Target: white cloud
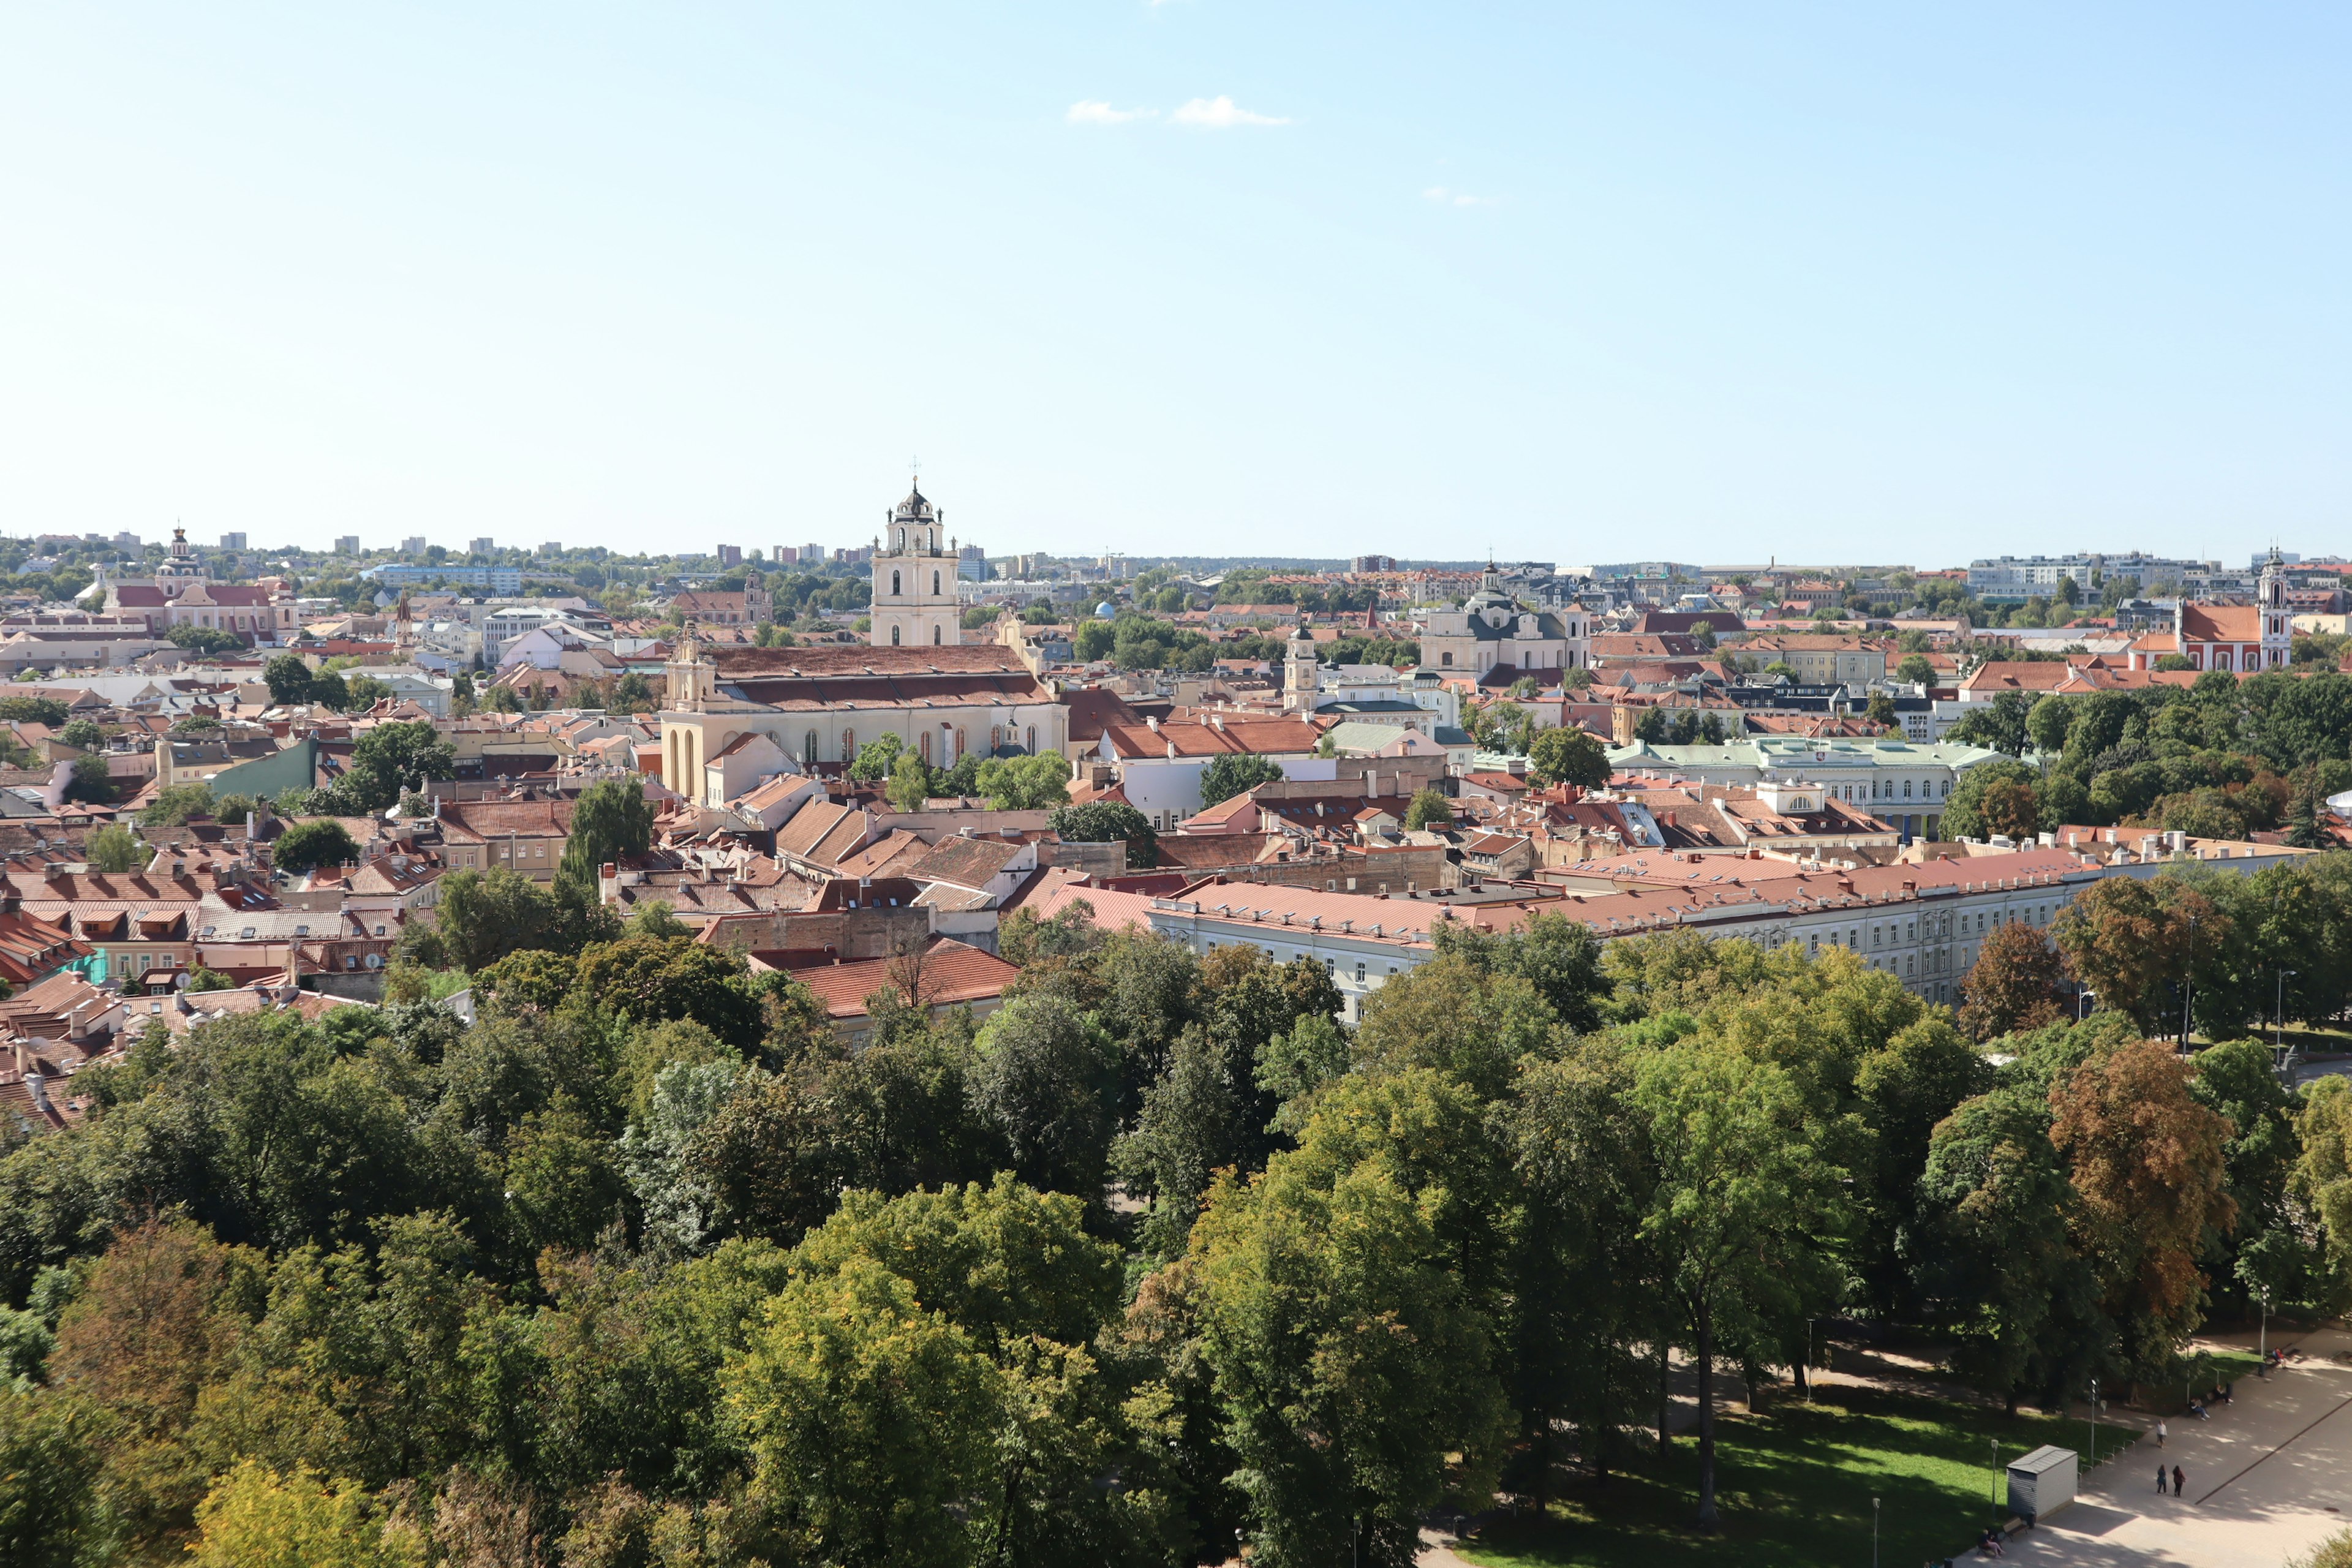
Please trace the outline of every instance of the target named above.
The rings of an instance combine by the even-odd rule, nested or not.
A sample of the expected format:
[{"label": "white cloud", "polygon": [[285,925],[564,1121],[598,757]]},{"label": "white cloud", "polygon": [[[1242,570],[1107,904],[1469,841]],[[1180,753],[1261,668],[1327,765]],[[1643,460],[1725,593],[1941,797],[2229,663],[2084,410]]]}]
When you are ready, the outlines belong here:
[{"label": "white cloud", "polygon": [[1079,124],[1115,125],[1143,118],[1153,118],[1158,111],[1147,109],[1122,110],[1115,108],[1108,101],[1093,100],[1080,100],[1070,107],[1066,117],[1068,122]]},{"label": "white cloud", "polygon": [[1208,129],[1223,129],[1240,126],[1276,126],[1291,123],[1286,118],[1264,115],[1240,109],[1230,96],[1222,95],[1214,99],[1193,99],[1178,109],[1171,117],[1173,123]]},{"label": "white cloud", "polygon": [[1431,186],[1422,193],[1423,198],[1436,203],[1460,207],[1496,205],[1497,198],[1477,195],[1464,192],[1453,191],[1442,186]]}]

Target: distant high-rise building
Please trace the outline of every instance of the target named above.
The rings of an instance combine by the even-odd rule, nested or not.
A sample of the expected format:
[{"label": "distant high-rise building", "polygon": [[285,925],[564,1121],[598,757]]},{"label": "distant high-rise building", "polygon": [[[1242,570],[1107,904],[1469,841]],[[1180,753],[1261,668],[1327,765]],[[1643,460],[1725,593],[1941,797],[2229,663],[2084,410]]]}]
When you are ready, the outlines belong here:
[{"label": "distant high-rise building", "polygon": [[247,531],[230,531],[223,533],[220,537],[220,547],[225,550],[243,552],[248,548]]},{"label": "distant high-rise building", "polygon": [[471,541],[469,544],[469,554],[488,555],[495,552],[496,548],[494,540],[488,537],[480,537]]},{"label": "distant high-rise building", "polygon": [[1396,558],[1375,554],[1359,556],[1352,559],[1350,571],[1360,574],[1394,573],[1397,569]]},{"label": "distant high-rise building", "polygon": [[136,554],[142,549],[142,542],[139,535],[127,531],[122,531],[114,536],[113,543],[119,549],[128,553]]},{"label": "distant high-rise building", "polygon": [[426,552],[427,543],[425,536],[411,536],[403,540],[401,549],[403,555],[421,556]]},{"label": "distant high-rise building", "polygon": [[826,548],[819,544],[810,543],[801,547],[799,554],[800,563],[807,564],[822,564],[827,558]]},{"label": "distant high-rise building", "polygon": [[562,554],[563,547],[561,542],[543,542],[537,549],[537,554],[541,557],[553,557]]},{"label": "distant high-rise building", "polygon": [[339,554],[356,554],[360,552],[361,543],[359,536],[337,536],[334,544],[335,552]]},{"label": "distant high-rise building", "polygon": [[959,547],[957,575],[961,581],[983,582],[989,579],[989,571],[984,549],[977,545],[963,545]]},{"label": "distant high-rise building", "polygon": [[740,545],[721,543],[717,548],[717,558],[720,567],[731,567],[742,565],[743,552]]},{"label": "distant high-rise building", "polygon": [[772,548],[771,555],[773,563],[779,564],[792,564],[797,563],[799,552],[796,547],[777,545]]}]

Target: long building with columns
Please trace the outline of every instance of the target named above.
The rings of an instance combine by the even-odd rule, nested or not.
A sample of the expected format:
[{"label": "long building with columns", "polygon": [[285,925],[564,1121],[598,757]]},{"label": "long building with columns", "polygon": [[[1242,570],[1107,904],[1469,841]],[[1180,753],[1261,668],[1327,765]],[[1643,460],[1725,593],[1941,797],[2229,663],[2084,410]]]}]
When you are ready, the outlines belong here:
[{"label": "long building with columns", "polygon": [[930,765],[948,768],[969,753],[1012,755],[1066,752],[1068,711],[1052,686],[1025,668],[1013,650],[998,644],[762,648],[745,645],[702,646],[688,633],[667,669],[668,687],[661,717],[664,784],[708,806],[725,803],[707,798],[726,771],[707,766],[730,748],[755,735],[774,745],[790,764],[810,771],[851,761],[859,747],[889,733]]}]

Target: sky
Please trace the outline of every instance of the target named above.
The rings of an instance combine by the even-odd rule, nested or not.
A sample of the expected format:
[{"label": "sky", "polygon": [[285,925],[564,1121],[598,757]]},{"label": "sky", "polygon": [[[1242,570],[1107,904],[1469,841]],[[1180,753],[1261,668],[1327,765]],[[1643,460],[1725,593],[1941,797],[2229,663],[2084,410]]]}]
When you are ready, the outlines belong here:
[{"label": "sky", "polygon": [[2241,559],[2263,547],[2352,554],[2351,10],[2340,5],[1283,5],[1220,0],[1032,0],[1021,5],[57,5],[0,0],[0,531],[249,532],[257,545],[342,535],[682,551],[869,541],[917,462],[953,534],[994,552],[1319,555],[1951,564],[1981,555],[2101,548]]}]

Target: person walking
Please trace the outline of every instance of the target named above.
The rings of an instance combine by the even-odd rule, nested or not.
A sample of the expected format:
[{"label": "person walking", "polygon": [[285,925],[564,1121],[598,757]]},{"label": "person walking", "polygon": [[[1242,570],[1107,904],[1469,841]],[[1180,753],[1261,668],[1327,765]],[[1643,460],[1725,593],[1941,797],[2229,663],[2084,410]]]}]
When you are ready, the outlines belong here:
[{"label": "person walking", "polygon": [[2159,1496],[2166,1495],[2168,1476],[2166,1467],[2160,1461],[2156,1470],[2157,1490]]},{"label": "person walking", "polygon": [[2185,1495],[2185,1479],[2181,1468],[2177,1464],[2172,1468],[2171,1476],[2173,1486],[2173,1496],[2179,1497]]},{"label": "person walking", "polygon": [[2168,1426],[2165,1420],[2159,1417],[2157,1431],[2160,1448],[2166,1446],[2168,1435]]}]

